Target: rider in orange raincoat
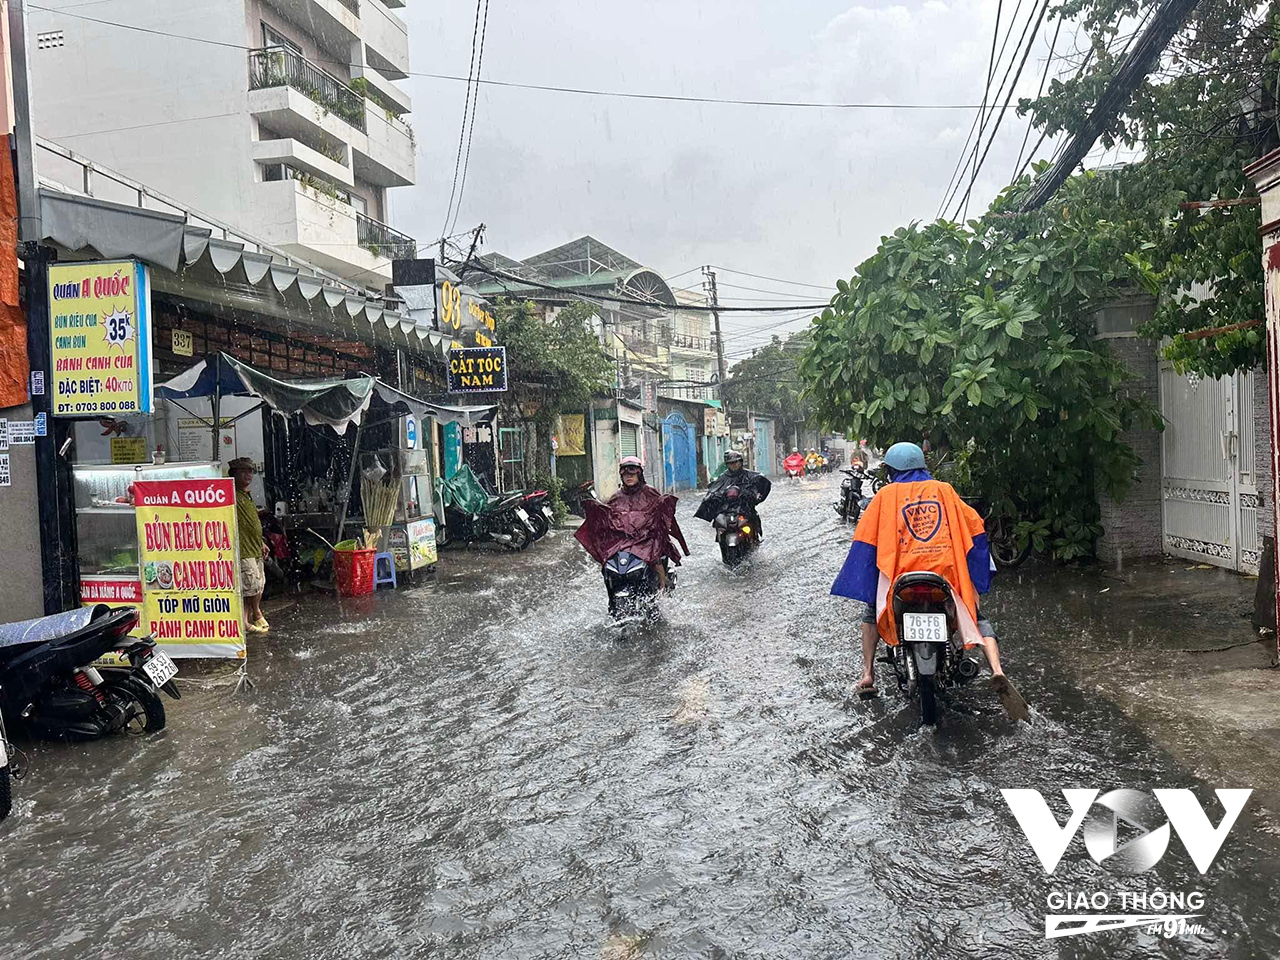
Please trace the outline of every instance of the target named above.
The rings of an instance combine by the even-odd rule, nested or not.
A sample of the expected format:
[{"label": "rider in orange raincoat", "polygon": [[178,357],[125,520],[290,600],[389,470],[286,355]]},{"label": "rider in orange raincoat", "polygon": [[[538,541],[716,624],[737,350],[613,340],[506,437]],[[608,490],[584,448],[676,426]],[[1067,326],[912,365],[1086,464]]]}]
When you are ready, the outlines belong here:
[{"label": "rider in orange raincoat", "polygon": [[994,632],[978,610],[977,595],[990,589],[992,565],[982,518],[947,483],[933,479],[926,468],[923,451],[914,443],[896,443],[883,458],[892,482],[877,493],[860,518],[849,555],[830,592],[862,601],[870,607],[862,625],[863,674],[859,694],[874,694],[873,664],[878,637],[895,646],[898,640],[890,598],[896,578],[905,572],[928,571],[942,575],[953,588],[961,638],[966,646],[981,646],[993,673],[992,684],[1012,716],[1025,716],[1026,707],[1003,673]]}]

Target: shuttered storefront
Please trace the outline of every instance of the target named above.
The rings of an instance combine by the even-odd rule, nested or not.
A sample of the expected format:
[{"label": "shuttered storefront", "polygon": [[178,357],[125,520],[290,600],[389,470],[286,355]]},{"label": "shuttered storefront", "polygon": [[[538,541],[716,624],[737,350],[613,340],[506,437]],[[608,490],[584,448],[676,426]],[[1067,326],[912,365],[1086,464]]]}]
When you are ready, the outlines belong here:
[{"label": "shuttered storefront", "polygon": [[638,429],[637,425],[626,422],[620,422],[620,457],[639,456]]}]

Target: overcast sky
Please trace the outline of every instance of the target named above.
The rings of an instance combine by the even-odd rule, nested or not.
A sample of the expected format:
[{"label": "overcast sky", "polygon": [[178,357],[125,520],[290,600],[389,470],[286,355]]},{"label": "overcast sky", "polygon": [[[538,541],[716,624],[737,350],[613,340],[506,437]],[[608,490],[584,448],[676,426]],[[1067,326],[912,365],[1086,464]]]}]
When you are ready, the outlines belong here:
[{"label": "overcast sky", "polygon": [[[485,250],[522,258],[588,233],[685,286],[699,283],[698,272],[681,273],[703,263],[814,284],[832,284],[873,251],[880,236],[915,219],[933,220],[975,111],[818,109],[641,101],[482,86],[457,230],[487,224]],[[996,12],[995,0],[854,5],[834,0],[647,0],[641,4],[583,0],[490,0],[482,76],[497,80],[609,90],[745,99],[974,105],[982,98]],[[424,242],[440,237],[453,177],[466,85],[416,76],[405,82],[414,99],[413,119],[419,147],[418,184],[392,194],[394,224]],[[467,76],[475,8],[470,0],[412,2],[399,12],[410,25],[412,71]],[[1027,126],[1010,108],[979,178],[970,212],[980,212],[1011,175]],[[722,300],[806,295],[806,290],[720,273]],[[1053,26],[1046,18],[1018,88],[1034,94],[1047,56]],[[733,332],[776,326],[779,319],[743,315],[725,319]],[[1057,53],[1068,52],[1074,31],[1064,27]],[[1028,14],[1020,12],[1007,62]],[[776,294],[725,287],[725,283],[782,291]]]}]

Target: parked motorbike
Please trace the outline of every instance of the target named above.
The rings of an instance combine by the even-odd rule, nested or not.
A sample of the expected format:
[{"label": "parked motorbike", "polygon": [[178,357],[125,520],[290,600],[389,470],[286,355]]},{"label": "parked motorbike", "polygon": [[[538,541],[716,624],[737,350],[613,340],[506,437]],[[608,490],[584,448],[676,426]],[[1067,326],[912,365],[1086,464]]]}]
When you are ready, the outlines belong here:
[{"label": "parked motorbike", "polygon": [[899,642],[888,646],[888,655],[882,659],[892,666],[900,689],[911,699],[918,700],[922,725],[938,724],[938,693],[940,689],[965,685],[979,674],[983,659],[981,651],[976,649],[965,650],[960,639],[952,588],[945,578],[930,572],[912,572],[901,575],[894,584],[892,595],[893,610]]},{"label": "parked motorbike", "polygon": [[759,525],[753,506],[737,486],[730,486],[725,491],[725,501],[714,518],[713,525],[724,563],[731,568],[739,565],[759,545]]},{"label": "parked motorbike", "polygon": [[561,497],[570,513],[580,517],[585,517],[585,511],[582,505],[584,500],[595,499],[595,495],[593,481],[589,480],[572,488],[567,488],[562,492]]},{"label": "parked motorbike", "polygon": [[[610,615],[619,622],[640,619],[654,619],[657,615],[656,599],[660,590],[658,575],[642,559],[626,550],[613,554],[603,566],[603,576],[608,596],[608,607]],[[676,576],[664,559],[667,576],[672,589],[675,585]]]},{"label": "parked motorbike", "polygon": [[863,483],[868,477],[861,464],[855,461],[853,467],[841,470],[846,475],[841,482],[840,499],[833,503],[833,508],[843,522],[858,522],[863,506]]},{"label": "parked motorbike", "polygon": [[528,515],[533,528],[532,538],[535,542],[545,536],[551,529],[554,524],[554,514],[550,502],[550,493],[545,490],[534,490],[532,491],[515,491],[523,494],[522,507]]},{"label": "parked motorbike", "polygon": [[[149,733],[163,729],[166,721],[164,706],[157,692],[162,690],[174,699],[181,698],[174,681],[179,668],[149,637],[137,641],[127,635],[138,624],[138,610],[99,605],[18,623],[0,625],[0,712],[10,724],[41,738],[88,740],[120,732]],[[129,667],[95,667],[88,665],[109,652],[119,653]]]},{"label": "parked motorbike", "polygon": [[444,545],[490,541],[495,542],[513,551],[525,550],[534,540],[534,529],[528,513],[522,508],[523,496],[517,494],[502,498],[496,498],[479,513],[471,514],[453,505],[445,505],[445,534]]},{"label": "parked motorbike", "polygon": [[463,465],[450,480],[437,479],[437,493],[444,510],[445,523],[441,544],[445,545],[492,541],[514,551],[523,550],[532,542],[535,529],[528,513],[523,507],[524,495],[519,493],[502,496],[490,494],[469,466]]},{"label": "parked motorbike", "polygon": [[1017,518],[998,517],[994,516],[986,499],[977,497],[961,497],[964,501],[975,509],[983,518],[991,557],[997,569],[1007,570],[1016,568],[1026,561],[1033,549],[1033,545],[1029,538],[1024,544],[1016,533]]}]

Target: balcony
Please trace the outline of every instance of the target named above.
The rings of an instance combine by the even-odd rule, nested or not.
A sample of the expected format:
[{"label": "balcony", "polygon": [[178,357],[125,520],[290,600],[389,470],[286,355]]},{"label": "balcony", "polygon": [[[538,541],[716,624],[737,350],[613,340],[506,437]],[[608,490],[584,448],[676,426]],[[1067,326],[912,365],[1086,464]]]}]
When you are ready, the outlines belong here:
[{"label": "balcony", "polygon": [[338,118],[363,134],[367,129],[365,98],[351,89],[344,83],[295,52],[279,47],[272,47],[249,51],[249,86],[251,91],[286,87],[302,94],[329,114]]},{"label": "balcony", "polygon": [[416,180],[416,143],[412,129],[402,120],[377,107],[371,107],[367,114],[367,136],[354,141],[353,168],[357,176],[373,184],[385,187],[411,186]]},{"label": "balcony", "polygon": [[324,54],[340,61],[349,60],[352,45],[359,42],[361,37],[361,4],[356,0],[264,0],[289,21],[302,26],[313,38]]},{"label": "balcony", "polygon": [[701,353],[714,353],[716,349],[715,338],[696,337],[680,334],[673,334],[671,338],[671,346],[673,350]]},{"label": "balcony", "polygon": [[[254,207],[260,229],[271,244],[353,282],[376,287],[390,277],[390,250],[375,253],[362,238],[362,216],[350,206],[344,191],[314,177],[288,170],[282,179],[255,183]],[[393,242],[414,242],[391,231]]]},{"label": "balcony", "polygon": [[407,77],[409,68],[408,30],[406,24],[388,9],[382,0],[364,0],[361,17],[361,30],[366,50],[366,62],[390,79],[403,79]]},{"label": "balcony", "polygon": [[386,259],[414,259],[417,254],[417,245],[415,240],[374,219],[363,214],[357,213],[357,236],[359,245],[379,258]]},{"label": "balcony", "polygon": [[354,187],[354,177],[348,163],[344,162],[346,157],[346,146],[342,147],[337,159],[324,155],[296,139],[278,139],[253,142],[251,151],[254,161],[264,167],[283,165],[291,169],[303,171],[313,176],[347,188]]}]

